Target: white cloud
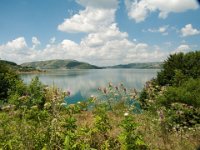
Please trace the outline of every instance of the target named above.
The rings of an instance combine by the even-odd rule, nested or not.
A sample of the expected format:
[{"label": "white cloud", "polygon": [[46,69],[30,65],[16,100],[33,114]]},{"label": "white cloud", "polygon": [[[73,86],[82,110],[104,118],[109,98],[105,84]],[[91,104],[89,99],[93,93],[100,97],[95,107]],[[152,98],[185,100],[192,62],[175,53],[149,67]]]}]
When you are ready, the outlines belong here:
[{"label": "white cloud", "polygon": [[[128,33],[124,32],[121,32],[115,21],[115,12],[117,6],[109,4],[106,8],[102,8],[106,2],[117,2],[113,0],[109,1],[105,0],[89,1],[83,0],[79,0],[79,4],[80,2],[86,8],[80,11],[64,21],[63,23],[58,26],[58,29],[65,32],[86,32],[87,34],[83,37],[79,43],[75,42],[71,40],[67,39],[55,44],[55,38],[51,39],[44,49],[35,49],[27,47],[23,54],[19,53],[15,51],[12,53],[15,55],[8,54],[0,48],[0,57],[6,59],[15,61],[19,63],[30,61],[40,60],[59,59],[73,59],[88,62],[97,65],[101,66],[135,62],[161,61],[168,55],[165,53],[158,47],[151,46],[145,43],[137,42],[137,40],[129,40]],[[160,32],[163,32],[163,29],[160,29]]]},{"label": "white cloud", "polygon": [[104,28],[114,22],[114,16],[116,9],[104,9],[100,8],[86,7],[86,9],[85,10],[81,10],[79,13],[74,15],[70,18],[65,20],[62,24],[58,25],[58,30],[66,32],[76,33],[77,32],[94,32],[97,30],[101,30],[99,29]]},{"label": "white cloud", "polygon": [[17,39],[7,42],[7,44],[1,46],[4,47],[5,49],[18,50],[23,49],[27,47],[27,45],[24,37],[18,37]]},{"label": "white cloud", "polygon": [[41,44],[37,37],[32,37],[33,50],[34,48],[35,50],[35,47]]},{"label": "white cloud", "polygon": [[189,45],[185,44],[182,44],[176,48],[172,53],[180,53],[181,52],[186,53],[187,52],[191,49]]},{"label": "white cloud", "polygon": [[[22,49],[15,50],[11,49],[5,45],[0,46],[0,58],[12,61],[19,63],[39,60],[60,59],[73,59],[87,62],[101,66],[118,64],[136,62],[161,61],[168,55],[162,52],[159,48],[155,49],[155,48],[145,43],[139,43],[130,41],[125,37],[127,37],[126,33],[121,33],[117,27],[113,27],[113,32],[112,36],[106,37],[108,36],[98,33],[94,34],[93,32],[86,37],[79,43],[75,43],[74,41],[68,40],[66,39],[57,44],[49,44],[43,49],[33,49],[30,47],[21,47]],[[110,28],[105,32],[109,33]],[[95,36],[95,40],[91,37]],[[103,42],[98,43],[98,40]]]},{"label": "white cloud", "polygon": [[54,44],[56,40],[56,38],[54,37],[52,37],[49,42],[51,43],[49,44]]},{"label": "white cloud", "polygon": [[36,55],[36,51],[31,48],[29,48],[24,37],[19,37],[15,39],[6,43],[7,44],[0,45],[0,58],[3,59],[13,61],[18,63],[28,61],[33,60],[34,55],[35,56],[37,56],[39,55]]},{"label": "white cloud", "polygon": [[200,34],[200,30],[194,29],[192,26],[192,24],[186,24],[188,25],[184,25],[186,26],[181,29],[181,33],[183,37],[195,35]]},{"label": "white cloud", "polygon": [[[168,35],[168,27],[170,26],[166,25],[164,26],[162,26],[158,28],[150,28],[147,30],[148,32],[157,33],[162,33],[162,35]],[[144,29],[143,32],[146,32]]]},{"label": "white cloud", "polygon": [[193,10],[198,8],[199,7],[197,1],[195,0],[167,0],[169,1],[163,0],[125,0],[126,8],[127,6],[128,14],[129,18],[134,19],[137,23],[145,20],[151,12],[159,11],[159,18],[163,18],[164,19],[167,17],[169,13],[178,13],[193,9]]},{"label": "white cloud", "polygon": [[110,9],[114,8],[114,9],[116,8],[118,4],[118,0],[77,0],[75,1],[85,7],[86,7],[90,6],[88,7],[99,8]]}]

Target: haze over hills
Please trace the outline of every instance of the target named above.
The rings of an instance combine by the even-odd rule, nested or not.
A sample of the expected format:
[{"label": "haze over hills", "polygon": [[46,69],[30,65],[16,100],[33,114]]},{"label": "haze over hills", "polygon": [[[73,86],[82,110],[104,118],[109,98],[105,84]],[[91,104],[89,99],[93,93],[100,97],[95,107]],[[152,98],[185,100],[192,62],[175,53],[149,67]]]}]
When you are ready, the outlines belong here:
[{"label": "haze over hills", "polygon": [[161,69],[163,63],[161,62],[153,62],[141,63],[137,63],[123,64],[111,66],[101,67],[93,65],[90,64],[85,62],[81,62],[74,60],[66,59],[68,60],[62,60],[56,59],[58,60],[37,61],[33,62],[27,62],[20,65],[17,64],[13,62],[4,60],[0,60],[0,63],[2,63],[6,64],[15,70],[22,71],[20,72],[27,71],[43,70],[48,69],[108,69],[106,68],[111,69],[132,69]]},{"label": "haze over hills", "polygon": [[163,64],[162,62],[150,62],[146,63],[135,63],[123,64],[107,67],[110,68],[128,68],[143,69],[161,69]]},{"label": "haze over hills", "polygon": [[31,67],[39,69],[95,69],[112,68],[127,68],[144,69],[161,69],[162,67],[162,62],[158,62],[142,63],[134,63],[119,65],[105,67],[101,67],[89,64],[90,63],[80,62],[75,60],[71,60],[67,59],[68,60],[51,60],[43,61],[29,62],[21,64],[21,66],[27,67]]}]

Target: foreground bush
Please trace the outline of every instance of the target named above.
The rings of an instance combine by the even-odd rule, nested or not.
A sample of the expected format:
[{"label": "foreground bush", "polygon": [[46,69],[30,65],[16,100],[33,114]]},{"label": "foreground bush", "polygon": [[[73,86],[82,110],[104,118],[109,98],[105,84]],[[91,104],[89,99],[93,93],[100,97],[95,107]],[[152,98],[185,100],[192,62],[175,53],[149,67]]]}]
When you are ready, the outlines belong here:
[{"label": "foreground bush", "polygon": [[168,87],[166,91],[163,95],[158,98],[158,102],[159,100],[161,104],[165,106],[169,106],[173,103],[178,102],[186,104],[190,106],[191,106],[195,107],[200,108],[200,79],[189,79],[188,81],[184,82],[181,86],[175,87]]},{"label": "foreground bush", "polygon": [[175,78],[176,73],[177,71],[182,74],[182,78],[183,77],[186,79],[193,78],[195,79],[200,77],[200,61],[199,63],[200,57],[200,51],[196,51],[194,52],[190,52],[185,54],[181,53],[174,54],[169,56],[167,60],[165,61],[163,65],[163,69],[159,72],[157,76],[157,80],[158,84],[163,86],[166,85],[174,85],[174,83],[177,83],[180,78]]},{"label": "foreground bush", "polygon": [[[39,81],[38,77],[33,79],[28,86],[20,82],[15,86],[19,87],[9,93],[8,102],[3,105],[0,111],[1,120],[0,121],[0,148],[7,149],[79,149],[119,149],[125,146],[125,149],[130,149],[127,147],[135,147],[138,149],[143,149],[147,147],[142,139],[142,136],[135,132],[136,128],[134,125],[135,124],[133,119],[129,119],[127,123],[123,121],[123,127],[121,121],[124,117],[124,112],[128,113],[133,118],[132,114],[132,105],[127,103],[129,95],[128,90],[124,90],[125,86],[122,86],[117,90],[110,85],[108,88],[104,88],[104,97],[108,98],[101,101],[94,97],[89,98],[88,100],[68,105],[64,100],[69,93],[67,92],[63,92],[59,89],[55,87],[46,87]],[[115,103],[111,103],[111,96],[115,91],[122,100],[118,99]],[[129,133],[125,127],[126,125],[135,127],[133,131]],[[128,138],[131,138],[124,141],[118,136],[123,135]],[[123,104],[119,111],[115,109],[118,104]],[[92,111],[87,111],[88,106],[93,106]],[[131,137],[136,137],[134,142]],[[115,132],[117,129],[117,135]],[[121,113],[118,117],[115,115],[119,115]],[[114,117],[113,119],[110,115]]]},{"label": "foreground bush", "polygon": [[6,101],[8,96],[9,96],[9,92],[16,89],[16,86],[17,82],[20,82],[20,79],[18,75],[10,68],[5,64],[2,62],[0,62],[0,102],[5,101]]}]

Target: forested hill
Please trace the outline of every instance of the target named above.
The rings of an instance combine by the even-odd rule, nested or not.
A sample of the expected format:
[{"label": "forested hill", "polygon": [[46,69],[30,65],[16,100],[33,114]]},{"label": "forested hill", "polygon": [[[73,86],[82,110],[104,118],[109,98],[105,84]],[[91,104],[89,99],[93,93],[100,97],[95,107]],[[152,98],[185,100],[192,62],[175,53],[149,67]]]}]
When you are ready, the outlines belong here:
[{"label": "forested hill", "polygon": [[33,72],[37,71],[37,72],[41,70],[38,70],[32,67],[23,66],[19,65],[14,62],[9,61],[5,60],[0,60],[0,64],[2,64],[7,66],[18,72]]},{"label": "forested hill", "polygon": [[30,62],[21,64],[21,66],[28,67],[33,67],[39,69],[100,69],[102,68],[94,65],[88,64],[90,63],[81,62],[74,60],[47,60],[49,61],[44,61]]},{"label": "forested hill", "polygon": [[107,67],[110,68],[127,68],[142,69],[161,69],[163,64],[162,62],[149,62],[147,63],[137,63],[123,64],[118,65],[114,66]]},{"label": "forested hill", "polygon": [[13,62],[4,60],[0,60],[0,63],[3,63],[11,67],[12,69],[20,71],[33,71],[37,69],[39,70],[52,69],[102,69],[106,68],[111,69],[119,68],[130,69],[161,69],[163,64],[162,62],[154,62],[142,63],[138,63],[122,64],[113,66],[101,67],[93,65],[90,64],[85,62],[81,62],[74,60],[67,59],[65,60],[58,59],[56,60],[39,61],[31,62],[24,63],[20,65],[19,65]]}]

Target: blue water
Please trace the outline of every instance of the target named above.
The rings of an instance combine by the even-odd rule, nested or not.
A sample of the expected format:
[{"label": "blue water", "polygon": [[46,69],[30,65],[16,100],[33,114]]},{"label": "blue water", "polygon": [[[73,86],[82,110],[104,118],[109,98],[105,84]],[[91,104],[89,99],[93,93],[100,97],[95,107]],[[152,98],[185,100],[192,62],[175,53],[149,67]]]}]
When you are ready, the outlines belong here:
[{"label": "blue water", "polygon": [[33,77],[38,76],[41,82],[44,84],[48,85],[53,86],[53,85],[66,91],[70,91],[70,95],[72,95],[68,98],[68,102],[73,103],[77,102],[78,101],[84,100],[92,95],[98,95],[99,91],[96,89],[107,87],[109,82],[116,86],[122,83],[123,83],[126,88],[131,89],[129,88],[134,88],[138,90],[142,89],[146,81],[150,80],[150,79],[154,78],[159,70],[157,69],[93,69],[91,70],[51,70],[46,73],[36,74],[22,74],[21,77],[24,81],[25,83],[29,83]]}]

